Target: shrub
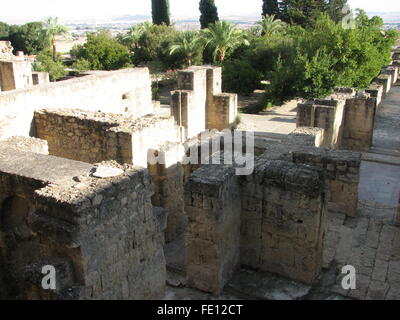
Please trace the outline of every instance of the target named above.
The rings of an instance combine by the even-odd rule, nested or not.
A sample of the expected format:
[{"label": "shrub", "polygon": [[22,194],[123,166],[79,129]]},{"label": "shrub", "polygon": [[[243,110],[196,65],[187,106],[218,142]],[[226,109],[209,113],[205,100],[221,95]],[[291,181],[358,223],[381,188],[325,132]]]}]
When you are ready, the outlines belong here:
[{"label": "shrub", "polygon": [[14,25],[10,26],[8,35],[7,40],[11,41],[15,51],[22,51],[26,54],[38,54],[45,49],[50,48],[50,39],[44,30],[42,22],[32,22],[20,26]]},{"label": "shrub", "polygon": [[84,59],[79,59],[72,64],[72,69],[73,69],[79,73],[82,73],[87,71],[90,70],[90,63],[88,60]]},{"label": "shrub", "polygon": [[34,71],[43,72],[48,72],[50,77],[50,81],[55,81],[65,76],[67,73],[64,66],[60,60],[54,61],[53,59],[53,55],[51,51],[52,50],[44,50],[36,56],[35,62],[33,63],[33,67]]},{"label": "shrub", "polygon": [[238,93],[244,95],[249,95],[253,93],[255,89],[260,88],[263,77],[262,73],[253,68],[251,64],[247,61],[235,60],[229,60],[224,63],[223,67],[222,78],[223,90],[225,91]]},{"label": "shrub", "polygon": [[71,51],[71,55],[78,59],[84,59],[88,61],[92,70],[116,70],[130,66],[130,54],[127,48],[112,37],[110,33],[105,31],[100,31],[100,32],[88,34],[87,42],[83,45],[75,46]]}]

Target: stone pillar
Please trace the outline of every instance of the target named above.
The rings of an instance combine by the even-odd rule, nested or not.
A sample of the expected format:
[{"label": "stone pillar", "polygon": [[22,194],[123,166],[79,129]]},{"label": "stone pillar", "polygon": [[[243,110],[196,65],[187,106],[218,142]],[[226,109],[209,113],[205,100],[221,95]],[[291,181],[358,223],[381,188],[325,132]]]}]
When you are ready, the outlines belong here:
[{"label": "stone pillar", "polygon": [[255,172],[246,178],[241,190],[242,198],[241,237],[241,265],[281,275],[299,281],[310,284],[316,280],[322,268],[322,262],[325,203],[325,186],[321,172],[315,168],[283,161],[272,161],[265,159],[259,159],[256,164]]},{"label": "stone pillar", "polygon": [[186,251],[187,283],[191,287],[218,295],[239,265],[240,227],[240,195],[234,168],[216,165],[206,165],[194,172],[185,187],[185,209],[188,215],[189,222],[186,234]]},{"label": "stone pillar", "polygon": [[[187,219],[184,208],[184,169],[182,165],[183,152],[183,148],[180,144],[174,143],[169,143],[162,146],[157,150],[150,150],[149,154],[156,156],[148,162],[148,167],[153,179],[155,193],[152,198],[153,205],[164,208],[168,211],[168,217],[165,235],[166,241],[169,242],[176,240],[186,231]],[[152,161],[156,159],[158,161]]]},{"label": "stone pillar", "polygon": [[6,91],[18,89],[28,87],[33,85],[31,67],[31,62],[26,60],[20,60],[14,59],[12,60],[5,61],[0,61],[0,80],[2,91]]},{"label": "stone pillar", "polygon": [[33,85],[37,85],[46,84],[50,82],[49,75],[47,72],[33,72],[32,75]]},{"label": "stone pillar", "polygon": [[321,146],[327,148],[336,148],[340,146],[341,132],[342,127],[344,106],[345,102],[342,100],[316,100],[301,104],[298,105],[297,122],[297,127],[316,127],[324,129],[324,139]]},{"label": "stone pillar", "polygon": [[387,93],[391,90],[392,82],[392,75],[388,74],[382,74],[375,78],[375,79],[373,83],[375,83],[383,85],[384,89],[383,90],[383,97],[385,97]]},{"label": "stone pillar", "polygon": [[292,145],[302,145],[312,147],[319,147],[323,144],[324,138],[324,129],[315,127],[299,127],[294,131],[287,136],[286,141],[287,142]]},{"label": "stone pillar", "polygon": [[377,107],[381,104],[384,90],[384,86],[380,84],[374,83],[373,83],[364,91],[369,94],[370,94],[371,97],[376,98],[376,101]]},{"label": "stone pillar", "polygon": [[353,217],[357,216],[358,202],[358,191],[360,175],[361,158],[361,154],[357,152],[351,152],[343,150],[306,149],[303,151],[292,151],[292,160],[294,163],[307,165],[317,167],[323,169],[325,181],[329,188],[329,192],[327,196],[327,209],[331,212],[339,213]]},{"label": "stone pillar", "polygon": [[392,85],[395,85],[393,84],[397,83],[399,76],[399,70],[397,66],[390,66],[383,69],[382,70],[382,74],[392,75]]},{"label": "stone pillar", "polygon": [[213,130],[211,129],[216,129],[220,131],[226,129],[230,129],[235,122],[237,115],[237,94],[222,93],[214,96],[213,101],[212,108],[208,108],[207,119],[207,128]]},{"label": "stone pillar", "polygon": [[185,128],[185,140],[195,137],[206,129],[206,113],[207,91],[207,68],[194,66],[178,72],[178,91],[172,92],[172,113],[177,124]]},{"label": "stone pillar", "polygon": [[372,144],[374,126],[376,109],[376,99],[368,96],[364,96],[346,100],[344,122],[344,126],[342,142],[342,147],[349,150],[358,151],[368,151]]}]

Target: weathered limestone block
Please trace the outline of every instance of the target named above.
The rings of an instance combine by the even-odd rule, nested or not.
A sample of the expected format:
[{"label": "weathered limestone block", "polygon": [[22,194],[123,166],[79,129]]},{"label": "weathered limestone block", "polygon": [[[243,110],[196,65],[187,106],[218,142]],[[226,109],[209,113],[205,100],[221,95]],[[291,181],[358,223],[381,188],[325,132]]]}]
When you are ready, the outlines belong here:
[{"label": "weathered limestone block", "polygon": [[67,109],[48,109],[35,112],[35,120],[36,136],[48,141],[50,154],[70,159],[92,163],[110,160],[114,160],[121,164],[127,163],[147,168],[147,152],[150,148],[154,148],[166,141],[174,142],[178,140],[178,134],[172,117],[160,117],[151,115],[139,118],[135,118],[127,114],[116,114]]},{"label": "weathered limestone block", "polygon": [[288,135],[286,142],[293,145],[301,145],[313,147],[319,147],[323,144],[324,138],[324,129],[315,127],[300,127]]},{"label": "weathered limestone block", "polygon": [[328,148],[336,148],[340,146],[342,124],[345,101],[343,100],[318,100],[310,101],[306,103],[298,105],[297,122],[297,127],[318,127],[324,129],[324,140],[321,146]]},{"label": "weathered limestone block", "polygon": [[32,77],[33,85],[37,85],[46,84],[50,82],[49,75],[49,73],[45,72],[32,72]]},{"label": "weathered limestone block", "polygon": [[154,160],[149,160],[148,167],[153,178],[154,188],[154,194],[152,198],[153,205],[165,208],[168,212],[168,217],[165,235],[166,241],[169,242],[176,240],[186,231],[187,219],[184,208],[184,170],[182,165],[183,151],[183,147],[179,144],[168,143],[162,146],[157,150],[151,150],[148,152],[154,155]]},{"label": "weathered limestone block", "polygon": [[236,120],[237,114],[237,94],[221,93],[222,94],[215,95],[213,101],[213,107],[208,109],[207,118],[207,129],[216,129],[221,131],[225,129],[230,129],[234,124]]},{"label": "weathered limestone block", "polygon": [[32,76],[31,66],[31,62],[27,60],[15,58],[11,60],[0,60],[0,86],[2,91],[7,91],[29,87],[33,85]]},{"label": "weathered limestone block", "polygon": [[391,89],[392,85],[392,75],[390,74],[381,74],[376,78],[374,79],[373,83],[383,85],[384,89],[383,90],[383,96],[384,98]]},{"label": "weathered limestone block", "polygon": [[0,92],[0,139],[4,139],[14,135],[29,136],[35,111],[48,108],[56,108],[79,109],[94,112],[126,113],[135,118],[145,116],[154,112],[151,100],[151,82],[148,68],[134,68],[107,72],[103,71],[93,72],[89,75],[68,80],[33,86],[17,90]]},{"label": "weathered limestone block", "polygon": [[187,284],[191,287],[218,295],[239,265],[240,227],[240,196],[234,168],[228,166],[210,165],[201,167],[190,178],[185,187],[185,208],[189,220],[186,235],[186,250]]},{"label": "weathered limestone block", "polygon": [[[9,149],[2,149],[0,153],[0,212],[5,223],[0,226],[1,242],[0,246],[5,287],[7,297],[27,299],[153,299],[163,297],[166,278],[166,271],[163,250],[163,218],[151,206],[151,178],[147,170],[124,165],[122,174],[113,177],[101,179],[91,176],[94,169],[91,164],[28,152],[19,152]],[[44,291],[37,280],[43,277],[40,271],[44,264],[54,266],[56,271],[56,290]]]},{"label": "weathered limestone block", "polygon": [[327,205],[327,209],[332,212],[341,213],[353,217],[357,215],[358,203],[358,190],[360,173],[361,159],[361,154],[357,152],[351,152],[344,150],[308,149],[304,149],[291,152],[292,161],[295,163],[309,165],[322,169],[326,183],[329,187],[329,192],[326,197]]},{"label": "weathered limestone block", "polygon": [[205,67],[193,66],[178,72],[178,92],[182,90],[181,94],[177,93],[176,91],[172,93],[172,113],[175,117],[175,121],[186,129],[186,134],[185,139],[189,139],[204,131],[206,127],[206,115],[207,93],[207,70]]},{"label": "weathered limestone block", "polygon": [[260,157],[256,162],[256,166],[254,174],[245,178],[242,184],[241,253],[241,264],[253,268],[278,274],[306,283],[313,283],[317,278],[322,268],[322,254],[324,221],[325,185],[320,171],[315,168],[282,161],[273,161]]},{"label": "weathered limestone block", "polygon": [[46,140],[44,140],[32,137],[16,136],[15,136],[6,140],[0,141],[0,146],[18,150],[21,151],[27,151],[47,155],[49,154],[48,149],[48,144]]},{"label": "weathered limestone block", "polygon": [[370,96],[376,99],[377,108],[380,104],[381,104],[383,96],[384,86],[380,84],[374,83],[373,83],[364,91],[369,94],[370,94]]},{"label": "weathered limestone block", "polygon": [[376,98],[370,98],[368,94],[363,96],[359,96],[352,99],[347,99],[345,108],[343,132],[342,142],[341,146],[346,149],[356,151],[368,151],[372,144],[376,110]]},{"label": "weathered limestone block", "polygon": [[0,41],[0,59],[6,59],[6,60],[14,58],[13,52],[13,48],[10,41]]},{"label": "weathered limestone block", "polygon": [[382,70],[382,74],[392,75],[392,85],[396,84],[398,80],[399,76],[399,68],[396,66],[390,66],[383,69]]}]

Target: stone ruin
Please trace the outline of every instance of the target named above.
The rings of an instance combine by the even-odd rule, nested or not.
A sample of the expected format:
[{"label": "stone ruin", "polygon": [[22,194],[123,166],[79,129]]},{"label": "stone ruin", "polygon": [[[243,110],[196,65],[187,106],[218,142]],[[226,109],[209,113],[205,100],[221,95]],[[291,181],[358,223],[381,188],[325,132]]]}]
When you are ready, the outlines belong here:
[{"label": "stone ruin", "polygon": [[0,41],[0,91],[6,91],[29,87],[35,85],[43,84],[49,82],[49,74],[46,72],[32,72],[32,59],[24,56],[23,52],[18,51],[16,57],[13,53],[13,48],[10,41]]},{"label": "stone ruin", "polygon": [[[221,67],[197,66],[178,72],[178,88],[171,93],[171,116],[161,115],[158,104],[151,100],[151,82],[148,68],[140,68],[98,73],[62,82],[45,84],[0,93],[0,297],[26,299],[147,299],[164,298],[167,268],[180,271],[190,287],[218,295],[237,269],[241,267],[270,272],[308,284],[316,282],[321,272],[324,233],[327,211],[353,217],[357,215],[361,152],[370,146],[375,112],[384,93],[398,75],[398,67],[388,67],[363,94],[349,89],[338,89],[332,97],[305,102],[298,106],[298,129],[280,142],[257,137],[252,141],[246,139],[247,132],[238,132],[234,127],[237,114],[237,96],[221,91]],[[228,150],[237,150],[254,156],[254,167],[250,174],[238,175],[236,170],[241,164],[223,157]],[[57,289],[48,291],[41,288],[42,268],[45,264],[55,266],[57,273]],[[168,259],[168,244],[181,243],[183,255],[176,258],[182,262],[174,265]],[[196,159],[220,159],[219,164],[185,161],[189,155]],[[230,140],[230,130],[243,138]]]}]

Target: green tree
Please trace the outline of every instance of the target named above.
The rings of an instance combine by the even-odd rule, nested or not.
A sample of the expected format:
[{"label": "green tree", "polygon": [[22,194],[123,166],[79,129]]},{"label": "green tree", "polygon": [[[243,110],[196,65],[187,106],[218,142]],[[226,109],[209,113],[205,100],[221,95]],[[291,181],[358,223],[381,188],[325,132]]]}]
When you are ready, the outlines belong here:
[{"label": "green tree", "polygon": [[253,67],[249,62],[245,60],[233,59],[228,59],[223,65],[222,77],[222,81],[223,91],[228,92],[232,92],[244,95],[249,95],[254,92],[254,90],[261,87],[261,82],[263,78],[263,74],[258,70]]},{"label": "green tree", "polygon": [[279,19],[275,19],[275,15],[268,16],[268,15],[263,17],[261,21],[257,22],[257,24],[261,29],[261,34],[268,37],[278,33],[284,30],[286,24]]},{"label": "green tree", "polygon": [[56,40],[56,36],[68,34],[68,28],[64,26],[59,24],[58,22],[58,18],[56,17],[48,17],[44,22],[44,28],[46,35],[51,41],[52,46],[53,50],[53,59],[56,60],[57,56]]},{"label": "green tree", "polygon": [[383,66],[387,65],[390,61],[392,47],[395,43],[396,35],[393,31],[382,32],[383,21],[376,17],[369,19],[363,11],[357,15],[355,29],[344,29],[341,23],[336,23],[326,14],[320,16],[315,23],[315,28],[306,30],[299,28],[289,31],[288,36],[292,37],[291,41],[279,42],[287,45],[272,47],[264,51],[262,56],[255,60],[262,61],[262,57],[268,60],[279,55],[273,67],[267,74],[267,79],[270,80],[270,85],[267,89],[272,100],[279,102],[298,97],[303,98],[309,98],[324,97],[330,94],[336,86],[363,88],[367,87],[380,71]]},{"label": "green tree", "polygon": [[90,62],[84,59],[79,59],[73,63],[71,67],[78,73],[82,73],[87,71],[90,70]]},{"label": "green tree", "polygon": [[210,24],[208,28],[203,30],[202,32],[205,43],[204,44],[212,50],[213,56],[214,61],[218,63],[222,63],[232,51],[242,45],[249,45],[248,41],[245,37],[245,33],[235,25],[227,21],[219,21],[213,24]]},{"label": "green tree", "polygon": [[188,66],[191,66],[194,58],[202,53],[201,49],[202,45],[202,40],[198,32],[194,31],[184,31],[179,34],[176,41],[170,48],[170,53],[171,55],[176,52],[180,52],[185,56],[186,60]]},{"label": "green tree", "polygon": [[44,72],[48,72],[50,77],[50,81],[55,81],[65,76],[67,72],[66,73],[65,67],[60,60],[53,60],[53,55],[50,49],[46,49],[38,54],[36,57],[34,64],[33,62],[33,67],[34,71]]},{"label": "green tree", "polygon": [[45,49],[49,47],[50,42],[49,38],[44,29],[42,22],[32,22],[19,26],[11,26],[9,32],[8,40],[11,41],[15,51],[23,51],[27,54],[37,54]]},{"label": "green tree", "polygon": [[279,15],[279,5],[278,0],[263,0],[262,12],[262,16],[263,16],[270,15],[268,16],[275,15]]},{"label": "green tree", "polygon": [[151,22],[144,22],[132,27],[126,33],[118,35],[118,40],[123,44],[129,48],[130,50],[134,51],[140,47],[140,41],[142,37],[146,31],[147,30],[151,28],[152,24]]},{"label": "green tree", "polygon": [[9,35],[10,26],[6,23],[0,21],[0,39],[7,39]]},{"label": "green tree", "polygon": [[170,24],[170,13],[169,0],[152,0],[152,15],[153,23],[157,25],[165,24],[165,25],[169,26]]},{"label": "green tree", "polygon": [[316,20],[321,13],[328,13],[331,18],[336,22],[339,22],[346,15],[343,10],[347,4],[347,0],[283,0],[278,3],[279,7],[279,13],[277,17],[288,23],[300,25],[304,27],[314,27]]},{"label": "green tree", "polygon": [[200,19],[201,29],[205,29],[206,28],[211,24],[215,23],[219,20],[218,11],[214,0],[200,0],[199,7],[201,15],[200,14]]},{"label": "green tree", "polygon": [[339,22],[345,17],[347,13],[344,9],[348,6],[347,0],[329,0],[328,3],[327,7],[328,13],[332,20],[338,23]]},{"label": "green tree", "polygon": [[71,50],[71,55],[78,59],[84,59],[88,61],[92,70],[115,70],[127,67],[130,65],[130,56],[128,48],[121,44],[107,31],[102,31],[88,34],[87,41],[84,45],[76,46]]},{"label": "green tree", "polygon": [[134,64],[150,64],[157,67],[152,69],[159,69],[164,70],[180,68],[186,65],[187,58],[180,51],[176,51],[171,56],[170,51],[171,46],[177,43],[180,33],[173,26],[159,25],[153,24],[144,31],[138,42],[138,47],[134,50],[133,59]]}]

